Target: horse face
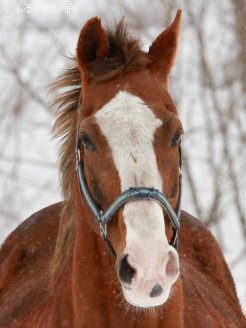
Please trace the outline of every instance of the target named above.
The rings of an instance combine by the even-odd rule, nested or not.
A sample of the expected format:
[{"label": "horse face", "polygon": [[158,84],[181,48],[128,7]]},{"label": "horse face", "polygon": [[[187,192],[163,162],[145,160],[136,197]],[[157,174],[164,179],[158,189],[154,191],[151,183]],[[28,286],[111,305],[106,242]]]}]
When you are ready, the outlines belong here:
[{"label": "horse face", "polygon": [[[179,144],[182,131],[182,126],[177,117],[175,108],[167,90],[167,75],[173,61],[174,53],[168,51],[165,64],[161,65],[160,60],[160,49],[166,41],[176,43],[176,33],[177,17],[173,24],[157,38],[150,48],[151,57],[157,57],[153,64],[141,70],[128,72],[106,83],[89,83],[89,61],[97,55],[99,60],[107,54],[106,38],[97,20],[87,31],[94,31],[93,39],[97,49],[96,54],[90,48],[82,49],[86,44],[78,46],[78,52],[79,62],[85,78],[82,112],[87,118],[83,118],[80,128],[80,135],[84,146],[83,157],[85,173],[89,188],[93,196],[101,208],[105,209],[120,193],[132,187],[146,187],[158,189],[165,194],[173,208],[177,205],[179,192]],[[140,307],[150,307],[163,304],[168,298],[172,286],[179,276],[179,269],[178,252],[168,243],[171,237],[172,229],[169,219],[165,214],[159,204],[151,200],[140,200],[126,204],[110,224],[108,228],[108,235],[117,255],[116,268],[125,298],[130,304]],[[81,35],[80,40],[86,40],[86,35]],[[80,32],[86,34],[86,28]]]},{"label": "horse face", "polygon": [[[100,207],[104,209],[122,192],[132,187],[152,187],[161,191],[165,194],[174,209],[177,205],[179,190],[179,151],[178,146],[182,132],[182,125],[175,114],[163,108],[161,104],[154,109],[142,99],[130,92],[132,86],[128,83],[128,90],[120,91],[91,116],[87,119],[83,120],[80,129],[81,138],[85,148],[83,156],[86,177],[91,193]],[[126,300],[135,306],[148,307],[163,304],[169,296],[171,287],[178,277],[179,273],[178,253],[169,243],[172,231],[168,216],[166,218],[160,205],[153,201],[145,200],[127,203],[117,216],[109,225],[108,230],[109,238],[117,254],[117,272]]]}]

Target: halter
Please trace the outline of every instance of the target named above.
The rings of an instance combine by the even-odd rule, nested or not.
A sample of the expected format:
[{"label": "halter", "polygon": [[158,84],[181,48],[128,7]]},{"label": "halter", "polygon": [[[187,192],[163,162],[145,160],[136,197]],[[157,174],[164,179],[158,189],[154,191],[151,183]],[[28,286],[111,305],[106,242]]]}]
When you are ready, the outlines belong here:
[{"label": "halter", "polygon": [[[114,217],[117,212],[127,203],[139,200],[154,200],[166,211],[171,221],[173,233],[170,243],[170,245],[177,249],[178,245],[178,232],[180,229],[180,220],[181,198],[182,178],[182,174],[179,175],[179,191],[178,202],[176,210],[174,211],[163,193],[156,189],[144,187],[133,187],[123,192],[104,210],[100,209],[97,205],[89,191],[84,174],[84,166],[80,155],[82,142],[77,131],[76,154],[76,169],[81,197],[83,197],[88,205],[96,220],[99,225],[101,235],[106,247],[112,256],[116,258],[116,254],[107,236],[107,226]],[[179,145],[180,162],[179,164],[181,172],[181,147]]]}]

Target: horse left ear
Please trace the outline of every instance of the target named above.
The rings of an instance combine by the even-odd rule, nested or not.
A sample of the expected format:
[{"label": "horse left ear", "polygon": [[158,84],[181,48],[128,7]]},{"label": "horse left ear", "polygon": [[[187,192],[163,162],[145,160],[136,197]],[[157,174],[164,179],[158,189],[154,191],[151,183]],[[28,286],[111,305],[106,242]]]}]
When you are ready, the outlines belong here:
[{"label": "horse left ear", "polygon": [[88,21],[82,29],[78,40],[77,49],[77,60],[79,68],[82,70],[83,74],[89,78],[93,70],[93,66],[98,62],[102,60],[107,56],[109,49],[109,43],[108,38],[104,30],[101,25],[101,21],[98,17],[94,17]]},{"label": "horse left ear", "polygon": [[181,23],[181,16],[183,10],[179,9],[174,20],[171,25],[162,32],[155,40],[152,44],[149,49],[149,53],[153,59],[151,66],[162,78],[167,78],[174,63],[176,56],[178,41],[179,34]]}]

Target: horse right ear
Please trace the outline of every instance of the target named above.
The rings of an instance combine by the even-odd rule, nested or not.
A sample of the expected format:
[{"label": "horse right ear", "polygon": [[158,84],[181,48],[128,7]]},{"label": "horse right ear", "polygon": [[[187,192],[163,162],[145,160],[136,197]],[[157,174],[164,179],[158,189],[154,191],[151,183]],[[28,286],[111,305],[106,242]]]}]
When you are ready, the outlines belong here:
[{"label": "horse right ear", "polygon": [[106,34],[101,25],[101,21],[98,17],[94,17],[88,21],[82,29],[78,40],[77,49],[77,59],[78,65],[84,75],[90,79],[92,71],[94,65],[99,61],[105,58],[109,51],[109,43],[108,38]]}]

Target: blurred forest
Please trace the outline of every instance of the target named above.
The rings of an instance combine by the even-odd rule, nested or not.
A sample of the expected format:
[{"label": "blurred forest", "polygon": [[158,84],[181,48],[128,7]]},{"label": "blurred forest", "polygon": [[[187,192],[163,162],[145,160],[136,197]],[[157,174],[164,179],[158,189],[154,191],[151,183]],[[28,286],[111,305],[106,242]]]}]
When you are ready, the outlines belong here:
[{"label": "blurred forest", "polygon": [[[66,57],[74,54],[79,32],[86,20],[96,15],[101,17],[105,26],[111,26],[123,16],[134,34],[141,39],[145,50],[161,30],[171,22],[178,8],[183,8],[183,23],[178,54],[170,85],[171,93],[176,103],[185,131],[183,142],[183,166],[184,176],[183,209],[188,211],[209,226],[220,243],[234,276],[241,301],[246,313],[246,173],[246,76],[246,0],[203,1],[197,0],[175,1],[177,0],[128,1],[98,0],[94,2],[61,0],[58,5],[77,5],[75,12],[66,13],[63,9],[60,13],[26,12],[24,1],[11,1],[0,3],[0,71],[1,75],[0,112],[0,242],[16,226],[24,219],[37,210],[61,199],[57,161],[57,146],[50,133],[54,117],[49,108],[48,86],[55,78],[66,63]],[[30,7],[51,5],[47,1],[29,1]],[[5,5],[10,7],[7,13]],[[18,12],[17,8],[24,10]]]}]

